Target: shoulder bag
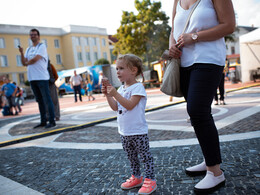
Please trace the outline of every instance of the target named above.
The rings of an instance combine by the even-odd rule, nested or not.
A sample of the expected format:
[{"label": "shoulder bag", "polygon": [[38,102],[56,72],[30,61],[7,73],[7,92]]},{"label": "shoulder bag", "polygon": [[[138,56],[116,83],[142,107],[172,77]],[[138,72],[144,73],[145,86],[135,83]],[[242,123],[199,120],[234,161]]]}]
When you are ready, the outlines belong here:
[{"label": "shoulder bag", "polygon": [[[163,60],[168,60],[164,74],[163,79],[162,85],[160,89],[161,91],[167,95],[173,96],[176,97],[182,97],[183,95],[181,91],[180,84],[180,67],[181,63],[180,59],[176,59],[172,58],[172,60],[169,56],[169,50],[165,50],[162,56],[161,56]],[[183,34],[186,30],[189,23],[190,18],[193,12],[197,6],[199,4],[200,0],[198,0],[191,11],[189,15],[182,33]]]}]

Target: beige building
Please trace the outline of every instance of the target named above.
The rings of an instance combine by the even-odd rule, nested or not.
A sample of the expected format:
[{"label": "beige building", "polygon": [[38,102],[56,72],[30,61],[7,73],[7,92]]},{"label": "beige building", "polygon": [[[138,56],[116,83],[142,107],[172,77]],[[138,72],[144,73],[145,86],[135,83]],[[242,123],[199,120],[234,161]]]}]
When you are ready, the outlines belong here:
[{"label": "beige building", "polygon": [[0,24],[0,76],[8,76],[10,80],[14,81],[19,85],[24,83],[27,79],[27,72],[26,67],[23,66],[21,62],[21,57],[18,48],[18,44],[25,49],[32,45],[29,35],[29,31],[34,28],[38,29],[40,33],[41,42],[46,45],[50,61],[55,67],[57,71],[62,70],[94,65],[95,61],[101,58],[104,58],[111,62],[111,60],[107,33],[105,28],[101,28],[89,26],[83,26],[71,25],[61,28],[39,27],[30,26],[8,25]]}]

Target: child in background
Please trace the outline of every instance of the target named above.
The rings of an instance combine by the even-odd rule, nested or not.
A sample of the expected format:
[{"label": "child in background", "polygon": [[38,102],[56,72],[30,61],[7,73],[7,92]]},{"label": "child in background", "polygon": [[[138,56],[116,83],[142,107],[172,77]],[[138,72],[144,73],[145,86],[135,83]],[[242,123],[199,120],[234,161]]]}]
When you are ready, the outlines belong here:
[{"label": "child in background", "polygon": [[90,101],[90,97],[92,97],[93,102],[95,100],[95,96],[94,98],[93,93],[92,82],[89,82],[87,78],[86,83],[86,89],[88,97],[88,101]]},{"label": "child in background", "polygon": [[[117,75],[119,80],[124,83],[117,91],[107,80],[102,82],[102,91],[105,95],[110,107],[117,112],[118,129],[121,139],[124,151],[126,152],[131,165],[132,172],[132,176],[123,183],[121,184],[121,188],[126,190],[141,186],[142,186],[138,193],[139,194],[150,194],[158,188],[155,180],[153,159],[150,151],[148,133],[148,126],[145,117],[145,110],[147,98],[145,89],[142,83],[137,82],[136,78],[139,74],[143,76],[142,69],[142,60],[138,57],[132,54],[120,55],[116,64]],[[138,156],[139,153],[145,168],[145,178],[144,183],[140,170],[140,162]]]}]

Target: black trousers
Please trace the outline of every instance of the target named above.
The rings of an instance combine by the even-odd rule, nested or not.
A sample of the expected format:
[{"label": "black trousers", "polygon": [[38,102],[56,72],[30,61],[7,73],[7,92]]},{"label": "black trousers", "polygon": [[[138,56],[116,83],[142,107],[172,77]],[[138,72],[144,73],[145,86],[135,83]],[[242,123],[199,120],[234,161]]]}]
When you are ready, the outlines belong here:
[{"label": "black trousers", "polygon": [[[223,101],[224,99],[224,94],[225,90],[224,89],[225,75],[226,74],[222,73],[221,80],[219,86],[218,86],[220,97],[219,99]],[[216,89],[215,97],[215,101],[218,101],[218,94]]]},{"label": "black trousers", "polygon": [[78,86],[73,86],[74,90],[74,94],[75,102],[77,102],[77,92],[79,94],[79,98],[81,102],[82,101],[81,90],[81,85],[76,85]]},{"label": "black trousers", "polygon": [[181,68],[180,73],[181,85],[181,89],[184,95],[184,97],[187,103],[187,111],[190,117],[191,122],[194,129],[203,153],[207,166],[213,166],[221,163],[221,157],[220,150],[218,133],[211,113],[211,106],[216,90],[219,85],[223,70],[224,66],[220,66],[212,64],[206,64],[198,63],[186,68]]}]

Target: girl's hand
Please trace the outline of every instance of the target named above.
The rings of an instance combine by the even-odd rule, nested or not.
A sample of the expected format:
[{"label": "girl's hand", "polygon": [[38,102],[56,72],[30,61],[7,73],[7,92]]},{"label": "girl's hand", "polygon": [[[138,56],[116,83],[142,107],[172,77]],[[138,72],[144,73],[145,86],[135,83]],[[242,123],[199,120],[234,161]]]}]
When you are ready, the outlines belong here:
[{"label": "girl's hand", "polygon": [[180,35],[180,36],[177,41],[177,47],[182,48],[183,46],[188,45],[194,43],[193,39],[191,38],[191,34],[184,34]]},{"label": "girl's hand", "polygon": [[107,94],[110,96],[115,96],[117,93],[116,89],[111,85],[109,85],[105,88],[107,88]]},{"label": "girl's hand", "polygon": [[102,93],[106,95],[107,95],[107,90],[105,86],[103,85],[102,84],[101,91]]},{"label": "girl's hand", "polygon": [[169,56],[172,58],[179,59],[180,58],[182,54],[181,50],[177,47],[177,44],[173,44],[169,50]]}]

